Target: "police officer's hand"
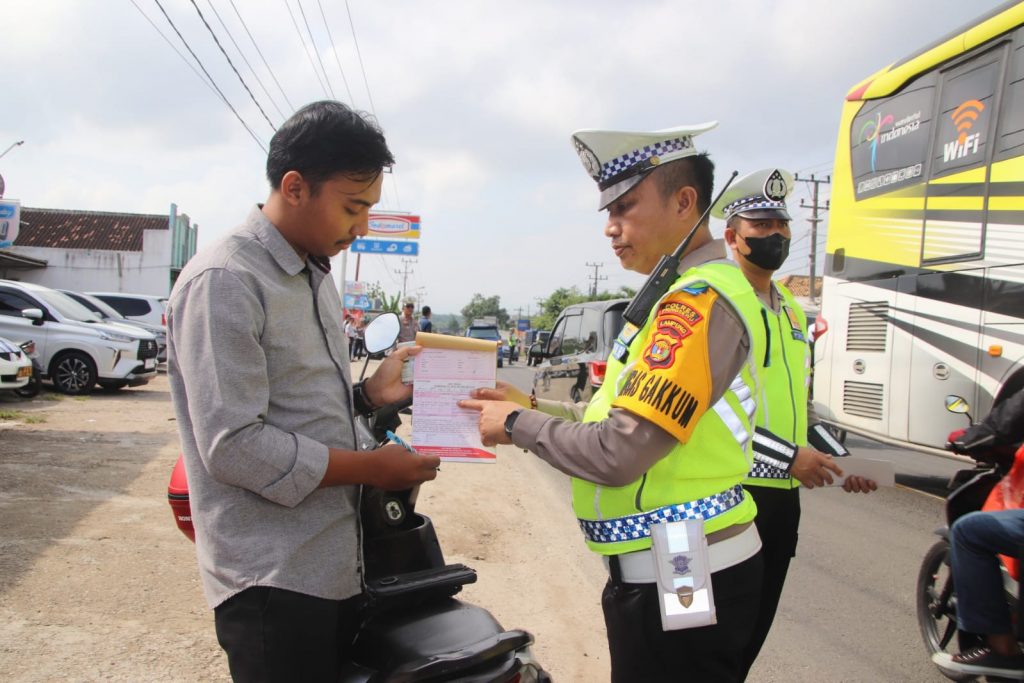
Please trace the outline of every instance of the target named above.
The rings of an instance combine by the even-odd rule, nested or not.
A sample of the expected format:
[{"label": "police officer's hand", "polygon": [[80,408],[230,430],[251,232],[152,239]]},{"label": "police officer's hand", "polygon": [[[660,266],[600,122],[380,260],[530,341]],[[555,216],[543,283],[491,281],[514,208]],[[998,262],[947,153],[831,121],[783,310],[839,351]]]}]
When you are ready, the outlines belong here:
[{"label": "police officer's hand", "polygon": [[435,455],[428,455],[411,452],[404,447],[397,444],[388,444],[373,451],[373,467],[368,484],[384,490],[399,491],[411,488],[425,481],[432,480],[436,478],[441,459]]},{"label": "police officer's hand", "polygon": [[482,388],[471,391],[470,396],[474,399],[493,401],[508,401],[513,402],[524,408],[531,408],[529,396],[514,386],[500,380],[496,382],[496,388]]},{"label": "police officer's hand", "polygon": [[832,485],[833,481],[830,471],[838,476],[842,476],[842,471],[831,456],[810,447],[800,447],[790,472],[792,476],[807,488],[811,489],[818,486]]},{"label": "police officer's hand", "polygon": [[472,399],[458,401],[460,408],[480,411],[479,422],[479,427],[482,443],[486,446],[493,446],[499,444],[508,444],[512,443],[505,431],[505,420],[512,411],[523,409],[519,404],[509,401],[496,401]]},{"label": "police officer's hand", "polygon": [[846,478],[842,488],[846,491],[853,493],[868,493],[877,490],[877,485],[875,481],[858,476],[850,476]]},{"label": "police officer's hand", "polygon": [[380,406],[387,405],[408,399],[412,394],[412,385],[406,385],[401,382],[401,373],[404,361],[416,355],[423,349],[419,346],[398,348],[387,356],[371,377],[365,380],[363,387],[367,398],[373,405]]}]

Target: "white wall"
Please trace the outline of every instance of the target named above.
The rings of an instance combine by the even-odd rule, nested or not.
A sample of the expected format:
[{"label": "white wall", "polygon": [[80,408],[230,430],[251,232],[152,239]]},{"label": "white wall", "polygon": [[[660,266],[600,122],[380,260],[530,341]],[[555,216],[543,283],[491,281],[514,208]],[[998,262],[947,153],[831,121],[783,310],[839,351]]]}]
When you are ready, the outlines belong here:
[{"label": "white wall", "polygon": [[171,259],[170,230],[144,230],[143,252],[119,251],[95,249],[68,249],[29,247],[15,247],[11,250],[18,254],[48,261],[48,267],[28,270],[7,270],[7,277],[54,288],[87,291],[120,292],[166,296],[170,293],[170,263]]}]

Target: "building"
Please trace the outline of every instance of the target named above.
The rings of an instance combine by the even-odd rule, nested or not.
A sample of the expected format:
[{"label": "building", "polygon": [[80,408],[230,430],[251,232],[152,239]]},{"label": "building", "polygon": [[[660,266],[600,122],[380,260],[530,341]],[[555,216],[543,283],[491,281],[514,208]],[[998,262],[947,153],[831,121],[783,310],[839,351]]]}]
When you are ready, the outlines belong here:
[{"label": "building", "polygon": [[178,213],[177,205],[171,204],[168,215],[137,214],[21,207],[18,233],[11,246],[0,249],[0,278],[30,282],[50,287],[83,291],[108,291],[167,296],[183,266],[195,254],[198,226],[192,225],[188,216]]}]

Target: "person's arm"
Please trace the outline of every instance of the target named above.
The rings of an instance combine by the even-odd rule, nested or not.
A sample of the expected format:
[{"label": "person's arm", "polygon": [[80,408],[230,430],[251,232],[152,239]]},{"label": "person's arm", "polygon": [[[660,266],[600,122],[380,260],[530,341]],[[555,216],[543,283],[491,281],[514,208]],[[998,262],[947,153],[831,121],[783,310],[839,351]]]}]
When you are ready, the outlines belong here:
[{"label": "person's arm", "polygon": [[[657,390],[648,398],[640,388],[629,397],[618,396],[606,420],[586,423],[572,422],[531,410],[523,410],[515,421],[511,443],[531,451],[562,472],[600,485],[621,486],[633,481],[671,451],[677,443],[685,441],[703,413],[718,401],[738,374],[746,358],[749,345],[745,327],[729,304],[719,301],[711,305],[704,301],[706,310],[694,327],[692,343],[683,342],[676,348],[673,362],[657,371],[668,379],[677,381],[699,399],[685,426],[680,424],[680,417],[670,418],[675,406],[667,403],[673,391],[667,387],[656,404]],[[460,405],[481,410],[481,433],[486,443],[510,443],[504,432],[504,418],[522,405],[510,402],[463,401]],[[644,345],[646,354],[658,334],[657,321]],[[672,399],[678,402],[683,399],[681,386]],[[689,302],[694,295],[681,294],[680,298]],[[669,411],[669,416],[657,411],[663,406]],[[634,367],[641,368],[642,358]],[[676,426],[666,430],[665,424]]]}]

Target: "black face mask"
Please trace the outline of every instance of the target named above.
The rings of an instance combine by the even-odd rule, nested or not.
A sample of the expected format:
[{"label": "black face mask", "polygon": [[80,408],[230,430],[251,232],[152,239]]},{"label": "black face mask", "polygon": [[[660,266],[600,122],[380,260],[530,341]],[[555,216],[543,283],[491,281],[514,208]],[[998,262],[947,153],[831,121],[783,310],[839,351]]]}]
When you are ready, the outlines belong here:
[{"label": "black face mask", "polygon": [[750,262],[766,270],[774,271],[781,267],[788,256],[791,239],[778,232],[767,237],[760,238],[746,237],[744,239],[750,249],[750,253],[744,256]]}]

